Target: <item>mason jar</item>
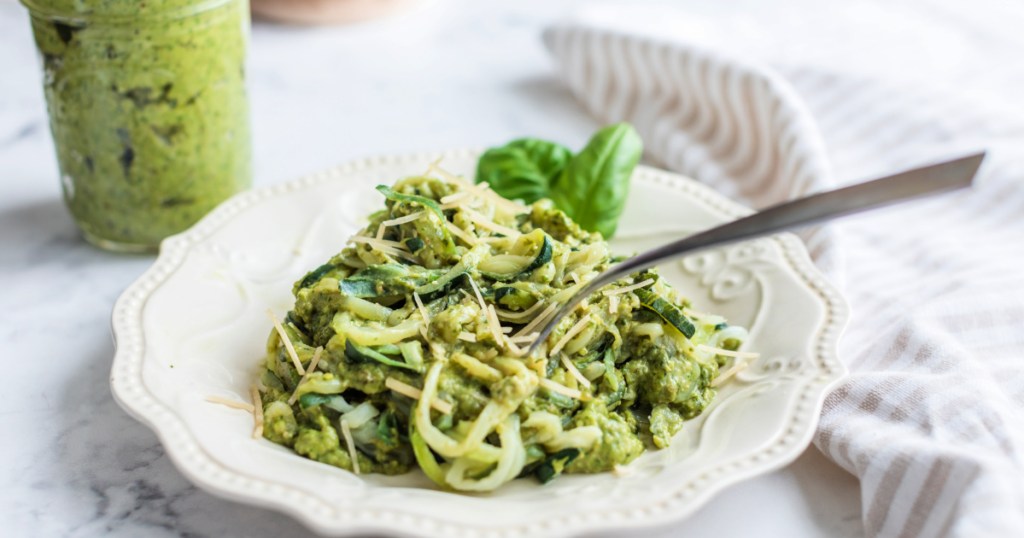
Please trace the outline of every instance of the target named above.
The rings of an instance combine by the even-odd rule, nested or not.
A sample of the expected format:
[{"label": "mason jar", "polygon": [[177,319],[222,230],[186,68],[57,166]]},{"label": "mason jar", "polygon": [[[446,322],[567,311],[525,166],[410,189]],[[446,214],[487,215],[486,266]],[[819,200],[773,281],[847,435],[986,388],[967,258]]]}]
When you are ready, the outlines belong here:
[{"label": "mason jar", "polygon": [[103,248],[118,251],[153,251],[163,238],[186,229],[223,200],[251,185],[251,150],[245,68],[249,23],[248,0],[21,0],[30,12],[35,41],[42,57],[45,93],[65,203],[88,241]]}]

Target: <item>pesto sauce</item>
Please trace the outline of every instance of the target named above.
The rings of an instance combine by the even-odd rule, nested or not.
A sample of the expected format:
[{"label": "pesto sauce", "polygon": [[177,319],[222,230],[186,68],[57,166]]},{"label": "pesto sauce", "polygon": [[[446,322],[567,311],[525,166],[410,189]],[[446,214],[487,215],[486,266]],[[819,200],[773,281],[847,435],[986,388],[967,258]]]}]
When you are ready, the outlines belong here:
[{"label": "pesto sauce", "polygon": [[[447,221],[491,241],[483,244],[452,244],[448,229],[434,219],[435,213],[407,201],[411,195],[439,199],[454,191],[434,178],[406,178],[393,188],[405,198],[389,196],[388,211],[375,213],[362,235],[373,238],[382,222],[424,210],[425,217],[385,229],[383,237],[394,244],[422,237],[429,270],[409,260],[396,260],[366,244],[352,245],[295,282],[295,306],[286,318],[286,330],[302,363],[308,365],[316,347],[324,347],[317,369],[297,391],[341,395],[352,405],[370,403],[380,414],[352,433],[361,472],[396,473],[419,463],[434,468],[432,479],[454,489],[464,489],[499,466],[477,465],[472,478],[453,484],[438,468],[454,469],[457,457],[430,461],[438,444],[414,455],[408,433],[413,422],[419,435],[425,433],[414,413],[416,400],[388,389],[388,377],[418,390],[425,387],[428,370],[437,372],[437,396],[452,406],[451,413],[431,412],[431,425],[453,440],[463,439],[489,407],[516,416],[525,454],[521,474],[533,474],[544,483],[563,473],[601,473],[632,462],[648,448],[666,448],[688,419],[698,416],[713,400],[719,364],[713,354],[695,352],[695,345],[710,342],[724,325],[716,315],[698,319],[689,337],[644,304],[634,289],[612,297],[599,293],[588,298],[588,304],[561,321],[551,337],[547,350],[562,338],[580,342],[552,357],[524,357],[496,338],[480,301],[501,307],[511,332],[522,331],[530,315],[514,322],[515,314],[574,285],[564,263],[596,275],[613,261],[600,234],[584,231],[545,199],[496,224],[517,229],[518,237],[497,236],[473,225],[472,217],[450,208],[445,212]],[[281,391],[264,383],[265,437],[312,459],[350,470],[354,467],[338,427],[345,410],[284,404],[300,380],[278,337],[271,333],[264,365],[284,385]],[[652,281],[644,290],[679,309],[689,304],[654,271],[646,271],[612,286]],[[546,244],[551,251],[513,275],[482,270],[492,256],[534,256]],[[355,342],[374,353],[347,353],[346,341],[375,335],[385,340],[409,323],[422,324],[419,331],[403,331],[400,342],[379,343]],[[406,357],[398,352],[398,343],[421,350],[421,362],[395,365]],[[572,431],[600,432],[587,446],[567,444]],[[523,295],[517,306],[499,303],[510,287]],[[540,379],[579,393],[575,398],[541,384]],[[485,442],[496,451],[497,427]],[[567,336],[572,327],[589,320],[589,327]],[[425,290],[419,305],[410,296],[416,289]],[[589,384],[577,381],[586,371]],[[572,362],[575,375],[564,364]]]},{"label": "pesto sauce", "polygon": [[66,204],[85,235],[91,242],[116,250],[151,250],[166,236],[185,230],[224,199],[251,185],[248,103],[243,77],[248,28],[248,0],[209,2],[178,0],[22,0],[30,10],[35,41],[43,59],[45,91]]}]

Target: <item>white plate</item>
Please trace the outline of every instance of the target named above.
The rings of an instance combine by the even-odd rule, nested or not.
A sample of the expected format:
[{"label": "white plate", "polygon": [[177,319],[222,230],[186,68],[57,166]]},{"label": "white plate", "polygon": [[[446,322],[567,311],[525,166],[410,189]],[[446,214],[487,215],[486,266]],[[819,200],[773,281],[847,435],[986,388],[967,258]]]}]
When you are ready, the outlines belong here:
[{"label": "white plate", "polygon": [[[848,312],[843,300],[814,267],[800,241],[784,234],[703,253],[661,267],[662,274],[691,298],[697,309],[720,313],[751,330],[748,347],[763,356],[722,389],[710,408],[699,418],[688,423],[669,449],[647,452],[630,466],[628,475],[563,476],[544,487],[531,480],[518,480],[491,494],[474,496],[437,491],[419,471],[396,477],[354,474],[300,457],[268,441],[251,439],[252,415],[204,401],[211,394],[247,401],[270,327],[264,311],[270,307],[280,316],[292,306],[291,283],[338,251],[382,199],[372,186],[424,171],[428,163],[442,157],[444,168],[471,177],[478,153],[459,151],[362,160],[293,182],[244,193],[226,202],[189,231],[164,241],[157,262],[117,300],[112,318],[117,347],[111,374],[113,394],[125,410],[156,431],[177,468],[200,487],[227,498],[285,511],[320,533],[339,535],[373,532],[421,536],[549,536],[650,525],[684,517],[728,484],[781,467],[796,458],[809,443],[827,387],[845,373],[834,349]],[[750,211],[683,177],[640,166],[614,245],[618,253],[630,253],[744,214]]]}]

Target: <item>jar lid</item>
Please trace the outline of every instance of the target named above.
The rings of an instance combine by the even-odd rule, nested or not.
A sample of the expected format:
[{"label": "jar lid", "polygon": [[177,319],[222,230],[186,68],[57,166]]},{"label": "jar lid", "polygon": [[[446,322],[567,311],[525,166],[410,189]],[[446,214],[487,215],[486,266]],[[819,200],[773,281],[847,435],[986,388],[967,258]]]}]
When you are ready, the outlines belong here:
[{"label": "jar lid", "polygon": [[241,0],[20,0],[33,14],[70,21],[110,20],[151,18],[172,19],[190,16]]}]

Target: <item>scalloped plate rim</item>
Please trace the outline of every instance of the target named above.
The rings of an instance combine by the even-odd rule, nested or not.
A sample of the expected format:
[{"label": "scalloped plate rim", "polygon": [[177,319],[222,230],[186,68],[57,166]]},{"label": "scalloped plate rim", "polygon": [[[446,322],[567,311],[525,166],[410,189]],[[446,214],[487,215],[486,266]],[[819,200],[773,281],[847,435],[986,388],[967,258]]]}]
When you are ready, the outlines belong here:
[{"label": "scalloped plate rim", "polygon": [[[241,211],[274,196],[312,187],[348,174],[380,165],[439,158],[474,157],[482,153],[476,149],[450,150],[378,155],[357,159],[297,179],[242,192],[225,201],[188,230],[163,240],[156,261],[119,296],[112,311],[111,327],[115,343],[115,353],[111,367],[110,384],[115,401],[127,413],[154,431],[176,468],[201,489],[221,498],[287,513],[312,530],[326,535],[349,536],[370,532],[407,536],[442,536],[454,530],[465,536],[480,536],[496,532],[506,535],[537,535],[526,526],[488,527],[449,523],[440,518],[425,517],[397,509],[391,514],[409,516],[403,523],[392,518],[369,520],[343,518],[324,520],[306,506],[248,490],[244,484],[262,479],[224,468],[202,449],[184,422],[149,393],[141,377],[141,366],[146,357],[140,318],[149,295],[179,267],[191,247],[234,218]],[[733,471],[711,481],[685,500],[684,505],[646,512],[641,519],[624,517],[617,521],[589,521],[585,518],[565,519],[555,525],[542,526],[540,535],[561,535],[614,530],[649,528],[684,519],[718,493],[735,483],[782,468],[797,458],[810,443],[828,389],[848,372],[837,356],[837,344],[849,320],[849,309],[844,299],[814,265],[799,238],[785,232],[771,237],[778,242],[789,267],[822,303],[827,313],[814,337],[815,343],[829,345],[819,349],[820,359],[830,364],[831,370],[814,378],[806,377],[798,386],[809,420],[789,448],[770,455],[753,466]],[[694,195],[698,201],[726,216],[740,217],[753,211],[693,180],[668,171],[641,165],[636,170]],[[665,507],[676,491],[663,494],[660,499]],[[197,466],[212,465],[217,472],[204,472]],[[263,480],[263,485],[280,489],[281,485]],[[138,370],[138,379],[129,378],[133,368]],[[432,530],[417,526],[416,522],[428,523]],[[153,416],[161,411],[169,414],[164,419]],[[808,398],[806,392],[817,387],[815,393]],[[207,461],[194,463],[196,457]]]}]

